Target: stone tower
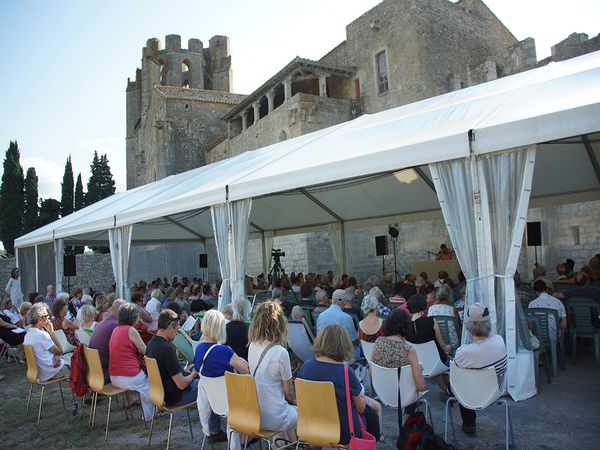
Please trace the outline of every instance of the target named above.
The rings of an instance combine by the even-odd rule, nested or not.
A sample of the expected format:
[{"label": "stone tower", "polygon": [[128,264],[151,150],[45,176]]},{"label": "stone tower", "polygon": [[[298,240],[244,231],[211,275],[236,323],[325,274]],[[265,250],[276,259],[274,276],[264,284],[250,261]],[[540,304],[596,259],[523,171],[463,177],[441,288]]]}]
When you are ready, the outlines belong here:
[{"label": "stone tower", "polygon": [[230,93],[232,76],[229,40],[227,36],[215,36],[210,39],[210,47],[204,48],[200,39],[189,39],[187,49],[181,47],[181,37],[177,35],[167,35],[165,41],[165,48],[161,49],[160,40],[153,38],[148,40],[142,52],[142,69],[137,69],[134,82],[128,79],[126,93],[126,138],[127,184],[128,189],[148,183],[172,174],[178,173],[206,164],[202,148],[225,132],[225,124],[220,118],[245,97]]}]

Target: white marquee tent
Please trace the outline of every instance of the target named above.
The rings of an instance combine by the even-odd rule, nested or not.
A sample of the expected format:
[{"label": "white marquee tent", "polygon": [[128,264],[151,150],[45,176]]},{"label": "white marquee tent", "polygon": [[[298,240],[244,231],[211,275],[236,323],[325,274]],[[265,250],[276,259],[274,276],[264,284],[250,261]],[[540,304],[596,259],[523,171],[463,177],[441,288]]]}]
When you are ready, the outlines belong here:
[{"label": "white marquee tent", "polygon": [[468,302],[479,300],[487,304],[497,331],[505,336],[509,358],[508,391],[516,399],[524,399],[536,393],[529,376],[533,369],[531,356],[519,338],[525,331],[511,277],[516,269],[530,197],[535,202],[600,200],[600,51],[390,110],[371,115],[253,151],[115,195],[17,239],[19,264],[29,263],[38,280],[43,261],[55,260],[57,289],[62,283],[62,258],[64,245],[109,243],[117,288],[125,296],[130,244],[215,239],[223,283],[220,307],[242,292],[248,233],[261,233],[264,254],[275,234],[297,232],[308,229],[323,229],[329,231],[338,268],[346,268],[344,230],[354,225],[383,218],[390,222],[405,214],[441,209],[460,264],[468,280]]}]

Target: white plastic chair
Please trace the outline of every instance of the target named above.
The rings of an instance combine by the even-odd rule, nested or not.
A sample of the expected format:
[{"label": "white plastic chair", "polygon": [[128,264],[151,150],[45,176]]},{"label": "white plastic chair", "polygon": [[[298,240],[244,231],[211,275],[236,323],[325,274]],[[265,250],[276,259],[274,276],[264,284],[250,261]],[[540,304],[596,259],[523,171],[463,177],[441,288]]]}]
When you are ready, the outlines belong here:
[{"label": "white plastic chair", "polygon": [[[455,363],[451,361],[450,370],[450,384],[453,396],[446,401],[445,410],[445,424],[444,437],[447,441],[447,427],[450,403],[456,401],[466,408],[473,410],[482,410],[495,403],[505,405],[505,445],[507,450],[509,449],[509,431],[510,433],[510,442],[514,442],[513,432],[508,403],[505,399],[501,399],[501,392],[499,387],[495,367],[490,367],[483,369],[466,369],[457,367]],[[450,413],[450,419],[453,427],[452,415]]]},{"label": "white plastic chair", "polygon": [[[224,376],[212,378],[210,377],[200,376],[202,388],[204,389],[209,403],[213,412],[219,416],[226,418],[228,411],[228,399],[225,378]],[[203,450],[206,437],[205,434],[201,447]]]},{"label": "white plastic chair", "polygon": [[368,363],[371,363],[373,349],[375,344],[373,343],[360,340],[360,342],[363,352]]},{"label": "white plastic chair", "polygon": [[415,350],[417,354],[418,360],[423,369],[423,376],[426,378],[433,378],[441,374],[448,372],[448,368],[441,360],[436,345],[434,341],[430,341],[421,344],[409,343]]},{"label": "white plastic chair", "polygon": [[312,344],[309,338],[308,333],[303,322],[301,321],[288,321],[288,344],[296,356],[303,362],[315,356],[312,348]]},{"label": "white plastic chair", "polygon": [[62,329],[54,330],[53,334],[58,340],[61,345],[63,353],[63,354],[70,353],[75,352],[73,351],[77,348],[74,346],[67,340],[66,335]]},{"label": "white plastic chair", "polygon": [[75,335],[78,340],[83,344],[87,346],[89,346],[89,342],[91,337],[86,331],[81,329],[77,329],[76,331],[75,329]]},{"label": "white plastic chair", "polygon": [[383,367],[371,362],[370,364],[372,385],[376,393],[379,400],[387,407],[398,409],[398,389],[400,389],[401,405],[403,409],[408,406],[416,402],[425,404],[425,411],[426,417],[429,417],[429,423],[433,424],[429,407],[429,403],[426,399],[422,398],[428,391],[418,392],[412,374],[411,365],[401,367],[400,381],[399,382],[397,368],[389,368]]}]

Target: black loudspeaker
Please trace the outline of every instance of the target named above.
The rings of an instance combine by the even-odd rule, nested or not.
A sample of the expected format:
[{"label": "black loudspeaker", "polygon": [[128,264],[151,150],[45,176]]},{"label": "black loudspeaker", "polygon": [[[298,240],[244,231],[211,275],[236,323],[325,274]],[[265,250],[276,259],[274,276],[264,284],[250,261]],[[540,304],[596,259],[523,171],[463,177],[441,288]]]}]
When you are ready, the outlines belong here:
[{"label": "black loudspeaker", "polygon": [[202,268],[206,268],[208,267],[208,263],[207,254],[199,254],[199,267]]},{"label": "black loudspeaker", "polygon": [[381,236],[376,236],[375,238],[376,250],[376,255],[379,256],[384,256],[388,254],[388,247],[387,236],[383,235]]},{"label": "black loudspeaker", "polygon": [[63,260],[63,276],[68,277],[72,276],[76,276],[76,256],[74,255],[64,255]]},{"label": "black loudspeaker", "polygon": [[527,222],[527,246],[542,246],[541,226],[541,222]]}]

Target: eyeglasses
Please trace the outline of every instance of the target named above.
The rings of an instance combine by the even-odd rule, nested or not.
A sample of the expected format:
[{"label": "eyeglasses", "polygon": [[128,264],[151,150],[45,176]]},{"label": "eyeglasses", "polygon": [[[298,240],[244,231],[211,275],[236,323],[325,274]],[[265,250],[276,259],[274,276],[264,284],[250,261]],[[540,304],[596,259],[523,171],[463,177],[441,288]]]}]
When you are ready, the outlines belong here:
[{"label": "eyeglasses", "polygon": [[40,318],[47,318],[50,316],[46,314],[47,315],[41,315]]}]

